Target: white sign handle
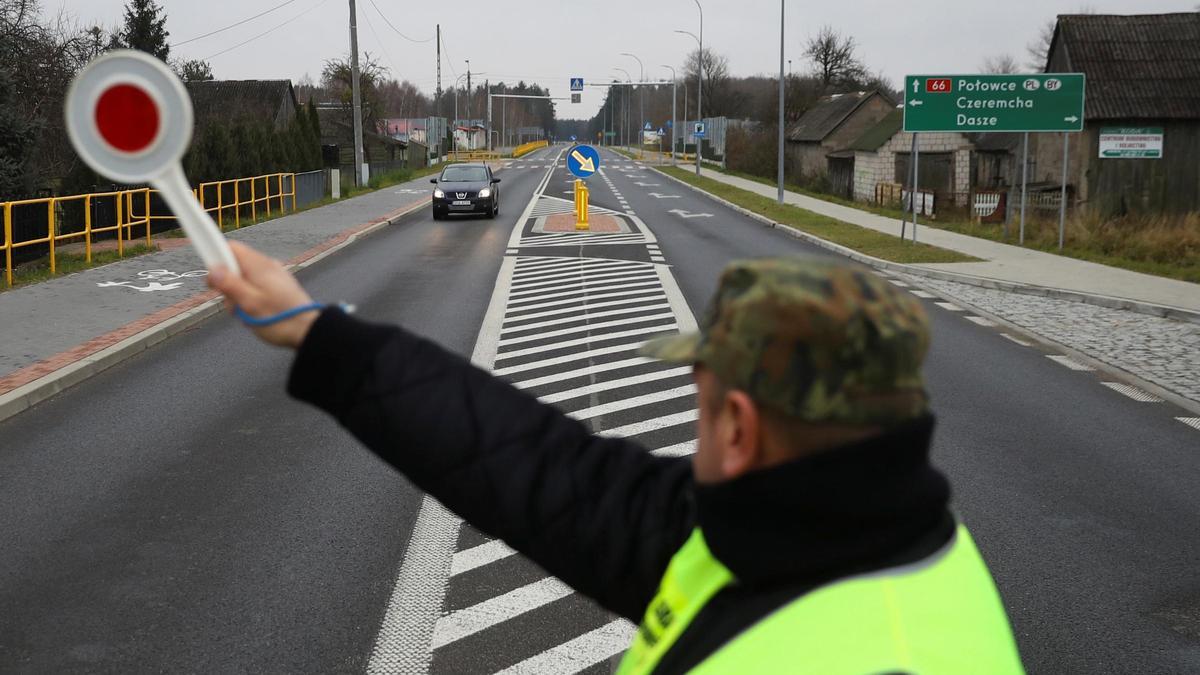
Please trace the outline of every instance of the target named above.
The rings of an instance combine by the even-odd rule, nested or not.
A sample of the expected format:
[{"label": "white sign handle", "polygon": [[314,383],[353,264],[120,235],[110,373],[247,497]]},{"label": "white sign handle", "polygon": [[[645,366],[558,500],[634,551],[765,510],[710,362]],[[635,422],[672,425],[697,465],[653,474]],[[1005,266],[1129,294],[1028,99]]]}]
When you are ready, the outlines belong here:
[{"label": "white sign handle", "polygon": [[231,274],[240,274],[240,269],[224,236],[209,214],[203,210],[193,195],[179,164],[174,162],[165,172],[151,179],[150,183],[160,193],[179,222],[207,268],[210,270],[217,265],[225,266]]}]

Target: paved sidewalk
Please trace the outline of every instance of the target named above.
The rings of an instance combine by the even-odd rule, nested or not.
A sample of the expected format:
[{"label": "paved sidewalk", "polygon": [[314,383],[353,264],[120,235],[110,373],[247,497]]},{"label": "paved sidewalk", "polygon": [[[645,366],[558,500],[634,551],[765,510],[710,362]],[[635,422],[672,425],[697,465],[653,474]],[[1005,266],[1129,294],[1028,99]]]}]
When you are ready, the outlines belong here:
[{"label": "paved sidewalk", "polygon": [[[0,293],[0,312],[3,338],[0,342],[0,396],[48,374],[86,358],[162,322],[206,304],[216,296],[206,288],[204,266],[191,246],[179,246]],[[246,242],[279,259],[297,263],[310,258],[356,234],[429,200],[428,178],[422,178],[315,209],[311,209],[227,233],[228,238]]]},{"label": "paved sidewalk", "polygon": [[[1200,284],[1164,278],[932,228],[921,226],[918,232],[918,241],[970,255],[984,262],[923,264],[914,267],[953,272],[1003,282],[1027,284],[1088,294],[1115,297],[1200,312]],[[829,217],[899,237],[900,225],[898,220],[788,191],[784,193],[786,203]],[[703,167],[702,176],[773,199],[777,196],[777,188]],[[911,223],[906,230],[911,233]]]}]

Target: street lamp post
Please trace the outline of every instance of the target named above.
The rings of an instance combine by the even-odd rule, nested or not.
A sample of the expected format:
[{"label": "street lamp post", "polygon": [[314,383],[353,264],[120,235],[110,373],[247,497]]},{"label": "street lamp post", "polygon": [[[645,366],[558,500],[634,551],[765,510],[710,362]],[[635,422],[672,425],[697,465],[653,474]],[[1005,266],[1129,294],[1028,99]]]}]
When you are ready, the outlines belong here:
[{"label": "street lamp post", "polygon": [[663,64],[663,67],[670,69],[672,73],[672,95],[671,142],[672,166],[677,166],[674,141],[677,128],[676,117],[676,101],[677,81],[675,69],[669,65]]},{"label": "street lamp post", "polygon": [[[625,118],[623,126],[623,132],[624,140],[623,144],[627,147],[630,136],[628,132],[629,130],[629,98],[628,93],[631,89],[627,89],[627,95],[625,98],[625,104],[624,108],[625,112]],[[624,73],[631,88],[632,83],[632,77],[626,70],[619,68],[614,68],[614,70]]]},{"label": "street lamp post", "polygon": [[[645,125],[644,112],[644,88],[642,84],[638,84],[639,94],[640,121],[639,126],[639,157],[641,157],[642,146],[644,146],[644,129]],[[644,66],[641,60],[635,55],[631,53],[622,53],[622,55],[634,58],[639,64],[639,73],[640,71],[639,83],[645,82]]]},{"label": "street lamp post", "polygon": [[[699,47],[698,52],[697,66],[698,70],[698,98],[697,117],[699,122],[703,122],[702,107],[703,63],[702,31],[703,21],[702,7],[700,13],[700,23],[701,37],[688,31],[682,30],[675,30],[674,32],[688,35],[697,41]],[[696,138],[696,174],[700,176],[702,138]],[[695,4],[700,7],[698,0]]]},{"label": "street lamp post", "polygon": [[777,199],[779,204],[784,204],[784,127],[785,105],[784,64],[784,0],[780,0],[781,21],[780,26],[780,53],[779,76],[779,90],[777,168]]}]

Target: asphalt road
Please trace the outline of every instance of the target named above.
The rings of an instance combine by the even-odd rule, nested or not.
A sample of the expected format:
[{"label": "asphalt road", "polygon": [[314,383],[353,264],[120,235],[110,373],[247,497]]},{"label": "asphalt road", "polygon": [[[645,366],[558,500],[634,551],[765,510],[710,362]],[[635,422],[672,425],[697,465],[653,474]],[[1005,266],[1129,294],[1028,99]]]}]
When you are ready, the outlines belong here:
[{"label": "asphalt road", "polygon": [[[0,672],[169,671],[360,672],[366,667],[414,531],[422,497],[323,416],[287,399],[282,390],[289,357],[251,341],[242,327],[223,317],[180,335],[0,425]],[[1171,419],[1181,413],[1166,404],[1138,403],[1099,384],[1105,376],[1063,368],[1040,347],[1021,345],[928,298],[935,337],[926,372],[939,424],[933,455],[955,486],[955,506],[984,552],[1008,607],[1030,672],[1194,672],[1200,669],[1200,611],[1198,510],[1192,485],[1200,467],[1200,435]],[[579,389],[534,353],[558,347],[529,327],[557,318],[524,319],[544,293],[572,291],[536,285],[569,257],[648,281],[610,293],[637,313],[632,324],[603,330],[666,330],[685,314],[701,316],[721,265],[740,256],[824,254],[605,150],[605,176],[592,180],[592,204],[637,217],[645,241],[619,246],[588,244],[533,247],[528,222],[517,250],[513,299],[508,302],[496,365],[602,430],[625,429],[652,448],[673,452],[689,440],[687,424],[647,426],[645,420],[684,419],[692,407],[686,396],[661,394],[686,387],[687,377],[633,364],[627,393],[652,399],[638,409],[621,409],[614,389],[569,399]],[[558,151],[552,148],[503,170],[501,218],[434,222],[422,211],[307,269],[300,278],[318,298],[351,300],[368,318],[402,323],[466,356],[472,352],[519,215]],[[553,650],[564,644],[595,657],[575,664],[594,673],[610,670],[615,658],[604,651],[622,627],[575,595],[558,593],[533,565],[503,554],[451,578],[439,613],[464,620],[442,630],[430,664],[435,672],[494,672],[530,659],[564,668]],[[495,625],[469,627],[472,609],[535,587],[543,601]],[[464,527],[453,542],[456,564],[491,545],[485,536]],[[545,182],[547,195],[570,189],[561,166]],[[668,278],[655,286],[648,264],[656,256],[670,265]],[[618,353],[590,357],[592,371],[619,365]],[[682,302],[670,302],[674,283]]]}]

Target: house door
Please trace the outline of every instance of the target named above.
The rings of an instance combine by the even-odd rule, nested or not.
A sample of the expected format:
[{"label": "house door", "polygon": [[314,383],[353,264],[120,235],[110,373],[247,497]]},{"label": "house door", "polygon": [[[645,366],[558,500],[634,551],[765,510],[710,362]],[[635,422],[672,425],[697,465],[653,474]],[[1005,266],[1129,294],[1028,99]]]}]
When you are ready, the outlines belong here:
[{"label": "house door", "polygon": [[[934,192],[935,198],[935,206],[943,204],[948,205],[954,203],[954,153],[919,153],[919,188]],[[898,153],[895,158],[895,182],[907,186],[911,178],[910,171],[910,153]]]},{"label": "house door", "polygon": [[853,188],[854,158],[836,158],[830,157],[828,161],[828,167],[831,190],[832,195],[849,199],[853,199]]}]

